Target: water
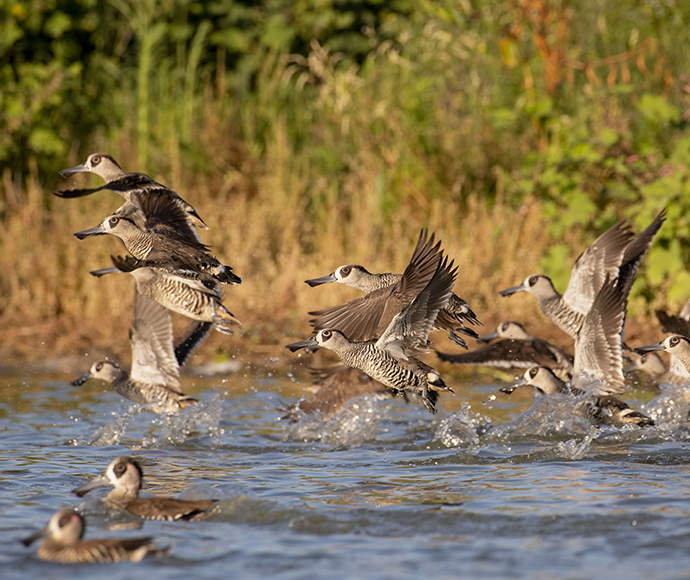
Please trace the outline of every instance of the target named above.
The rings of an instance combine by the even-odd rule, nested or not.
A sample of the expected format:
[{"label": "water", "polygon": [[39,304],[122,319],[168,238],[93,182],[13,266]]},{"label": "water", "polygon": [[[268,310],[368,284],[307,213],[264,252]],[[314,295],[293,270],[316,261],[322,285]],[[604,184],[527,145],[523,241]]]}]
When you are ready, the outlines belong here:
[{"label": "water", "polygon": [[[690,435],[666,400],[648,406],[663,420],[661,429],[594,429],[568,414],[565,405],[540,403],[524,416],[532,401],[527,395],[493,397],[498,384],[484,384],[478,379],[449,379],[459,394],[444,398],[441,414],[434,418],[418,405],[361,399],[332,419],[291,424],[281,420],[280,405],[296,400],[309,378],[306,372],[295,377],[259,369],[252,373],[194,380],[189,392],[202,400],[171,420],[137,408],[95,380],[76,390],[65,381],[73,377],[37,372],[0,376],[0,436],[0,560],[3,578],[172,578],[460,578],[684,578],[690,576]],[[65,566],[38,561],[35,546],[24,548],[18,541],[44,526],[56,509],[79,506],[87,515],[87,538],[152,536],[160,546],[172,546],[172,555],[135,564]],[[145,494],[221,499],[211,514],[199,522],[144,522],[109,510],[100,500],[106,492],[98,489],[81,500],[69,492],[102,471],[116,455],[136,454],[145,469]]]}]

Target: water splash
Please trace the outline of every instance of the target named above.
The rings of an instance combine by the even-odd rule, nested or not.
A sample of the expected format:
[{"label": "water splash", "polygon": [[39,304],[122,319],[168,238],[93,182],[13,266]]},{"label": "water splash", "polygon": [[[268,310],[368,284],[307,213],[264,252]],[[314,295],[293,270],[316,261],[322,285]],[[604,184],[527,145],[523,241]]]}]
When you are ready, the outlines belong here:
[{"label": "water splash", "polygon": [[[215,394],[209,399],[187,407],[175,414],[153,414],[153,420],[147,424],[150,433],[141,437],[141,448],[158,448],[169,444],[178,445],[183,443],[192,436],[203,433],[209,435],[211,447],[216,447],[220,446],[220,439],[224,432],[220,425],[221,412],[222,408],[220,394]],[[110,446],[119,444],[133,418],[145,411],[150,411],[157,404],[153,403],[149,405],[132,405],[123,414],[113,413],[115,418],[104,426],[98,428],[85,444],[92,446]]]},{"label": "water splash", "polygon": [[359,445],[365,441],[374,439],[378,431],[380,422],[387,414],[387,406],[374,398],[369,396],[354,399],[333,415],[324,419],[317,415],[302,415],[297,422],[289,426],[285,434],[285,440],[320,441],[333,445]]},{"label": "water splash", "polygon": [[225,432],[220,426],[220,422],[222,406],[220,394],[215,394],[206,401],[200,401],[183,409],[179,413],[170,415],[161,415],[158,420],[163,428],[161,435],[142,440],[142,446],[149,448],[157,448],[168,444],[177,445],[182,444],[192,436],[198,436],[202,431],[210,436],[210,447],[219,447],[221,435]]},{"label": "water splash", "polygon": [[457,447],[467,445],[479,445],[478,425],[479,415],[471,416],[469,404],[465,403],[460,411],[451,415],[440,422],[435,434],[434,439],[440,442],[447,447]]},{"label": "water splash", "polygon": [[576,413],[574,399],[567,395],[554,394],[538,397],[532,407],[513,420],[496,426],[487,433],[487,438],[492,440],[509,438],[516,436],[550,436],[566,434],[586,434],[590,432],[591,424],[588,419]]},{"label": "water splash", "polygon": [[556,453],[566,459],[573,460],[579,460],[584,458],[590,449],[593,440],[597,434],[596,430],[592,429],[582,440],[574,439],[563,442],[558,442],[556,448]]},{"label": "water splash", "polygon": [[687,420],[689,411],[688,398],[690,398],[690,389],[669,384],[663,384],[661,387],[661,394],[642,406],[641,411],[646,414],[655,421],[657,428],[661,430],[674,430],[681,426],[685,425]]},{"label": "water splash", "polygon": [[124,434],[131,419],[143,411],[146,408],[139,405],[133,405],[126,410],[124,414],[113,413],[115,419],[104,426],[98,428],[86,443],[86,445],[93,446],[108,446],[117,445]]}]

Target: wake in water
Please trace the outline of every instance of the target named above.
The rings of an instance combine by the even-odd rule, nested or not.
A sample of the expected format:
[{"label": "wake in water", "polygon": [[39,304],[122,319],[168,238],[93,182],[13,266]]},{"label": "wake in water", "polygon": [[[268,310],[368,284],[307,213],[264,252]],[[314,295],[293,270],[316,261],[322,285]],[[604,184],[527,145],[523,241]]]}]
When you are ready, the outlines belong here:
[{"label": "wake in water", "polygon": [[[224,431],[220,426],[222,403],[220,395],[215,394],[206,401],[200,401],[194,405],[190,405],[175,414],[156,414],[151,422],[146,424],[149,429],[154,434],[142,436],[140,446],[146,448],[157,448],[169,444],[177,445],[183,443],[190,438],[204,434],[210,436],[210,447],[216,447],[220,445],[220,438]],[[98,428],[85,444],[91,446],[110,446],[119,444],[132,420],[144,411],[149,411],[152,405],[134,405],[130,407],[122,414],[112,413],[116,417],[104,426]]]}]

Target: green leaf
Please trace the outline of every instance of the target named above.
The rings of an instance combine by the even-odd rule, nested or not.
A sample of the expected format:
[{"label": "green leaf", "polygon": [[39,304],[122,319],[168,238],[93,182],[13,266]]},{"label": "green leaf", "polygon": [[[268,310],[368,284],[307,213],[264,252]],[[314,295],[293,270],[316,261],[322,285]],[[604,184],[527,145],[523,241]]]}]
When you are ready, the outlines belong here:
[{"label": "green leaf", "polygon": [[677,275],[667,293],[667,295],[669,302],[680,302],[686,300],[690,297],[690,273],[686,271],[680,271]]},{"label": "green leaf", "polygon": [[33,130],[29,137],[29,144],[32,150],[38,153],[49,155],[50,154],[58,154],[63,153],[66,149],[65,143],[59,138],[55,132],[50,129],[40,127]]},{"label": "green leaf", "polygon": [[45,22],[45,30],[51,37],[56,39],[61,38],[66,31],[71,29],[71,21],[69,17],[62,12],[57,11]]},{"label": "green leaf", "polygon": [[678,121],[680,117],[680,113],[679,109],[672,105],[664,98],[660,96],[646,93],[641,98],[637,105],[638,110],[649,120],[656,122],[664,126]]},{"label": "green leaf", "polygon": [[656,245],[650,249],[649,256],[646,261],[648,266],[647,271],[647,276],[648,280],[652,286],[657,286],[661,284],[668,275],[677,275],[685,270],[683,264],[682,255],[678,239],[672,241],[668,248],[663,248]]},{"label": "green leaf", "polygon": [[568,246],[563,244],[558,244],[550,247],[545,257],[540,260],[539,267],[543,272],[547,272],[553,283],[556,288],[565,288],[569,280],[572,267],[569,258],[569,254],[570,250]]},{"label": "green leaf", "polygon": [[566,210],[562,217],[563,225],[567,228],[571,227],[576,224],[585,224],[589,223],[596,212],[596,205],[590,200],[588,196],[581,192],[576,190],[571,193],[568,197],[568,205]]}]

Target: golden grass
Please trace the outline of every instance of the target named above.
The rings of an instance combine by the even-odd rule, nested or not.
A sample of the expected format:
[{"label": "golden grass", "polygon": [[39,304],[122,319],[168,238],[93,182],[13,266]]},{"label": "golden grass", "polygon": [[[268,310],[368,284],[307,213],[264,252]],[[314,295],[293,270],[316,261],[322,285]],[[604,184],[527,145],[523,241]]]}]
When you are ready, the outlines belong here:
[{"label": "golden grass", "polygon": [[[434,197],[424,208],[410,195],[382,229],[370,167],[348,182],[348,202],[325,196],[322,221],[305,220],[305,177],[296,169],[285,143],[272,144],[275,171],[259,177],[254,195],[233,195],[221,202],[208,192],[219,186],[200,179],[177,190],[196,207],[211,229],[201,234],[222,260],[233,266],[245,284],[227,289],[225,303],[246,326],[245,337],[229,340],[216,334],[206,348],[206,357],[257,349],[259,345],[281,345],[309,329],[307,311],[355,298],[359,293],[336,284],[312,289],[302,282],[308,278],[323,275],[346,263],[361,263],[372,271],[403,271],[421,228],[427,227],[436,234],[459,268],[455,292],[467,299],[488,328],[504,318],[516,318],[541,331],[551,332],[532,298],[525,295],[508,299],[500,298],[496,291],[522,281],[527,275],[539,271],[538,263],[553,240],[548,237],[539,204],[531,198],[516,211],[500,201],[490,205],[470,196],[466,209]],[[54,198],[33,179],[26,192],[16,190],[6,175],[1,190],[7,213],[0,243],[0,266],[5,274],[0,282],[2,297],[2,356],[19,355],[32,358],[62,354],[82,355],[95,350],[128,358],[127,329],[131,321],[133,279],[123,274],[96,279],[87,272],[110,265],[109,254],[124,252],[118,240],[107,236],[78,241],[71,233],[94,225],[119,206],[121,199],[110,191],[75,200]],[[164,175],[156,175],[161,182],[173,182]],[[573,248],[573,259],[580,248]]]},{"label": "golden grass", "polygon": [[[476,135],[482,112],[469,116],[482,90],[459,82],[451,69],[447,89],[425,92],[432,103],[419,98],[416,106],[431,110],[425,127],[410,126],[409,100],[414,98],[415,85],[427,82],[424,66],[411,67],[394,52],[380,51],[360,76],[354,66],[340,71],[326,51],[316,49],[301,69],[305,82],[315,83],[309,98],[298,91],[284,98],[290,65],[280,54],[268,59],[253,100],[238,102],[203,93],[196,111],[197,122],[191,135],[181,129],[174,98],[168,98],[150,112],[149,137],[142,142],[131,117],[114,135],[95,138],[90,150],[111,153],[127,171],[142,171],[169,186],[194,205],[211,229],[201,235],[218,257],[244,279],[244,286],[227,288],[225,304],[245,325],[245,337],[233,341],[215,335],[205,351],[210,355],[280,344],[309,330],[307,312],[356,297],[356,291],[336,285],[312,289],[303,280],[323,275],[346,263],[360,263],[373,272],[403,271],[422,227],[434,231],[459,268],[455,292],[466,299],[489,327],[506,318],[515,318],[553,334],[533,299],[523,296],[503,300],[496,292],[540,271],[539,262],[553,243],[539,201],[529,196],[518,206],[510,196],[509,173],[495,163],[496,137],[486,129]],[[74,180],[41,183],[35,170],[19,188],[7,170],[0,185],[0,323],[0,354],[41,355],[41,343],[50,341],[49,357],[67,351],[78,354],[97,349],[127,355],[133,281],[127,274],[94,279],[88,271],[110,265],[109,255],[125,252],[115,238],[101,237],[79,241],[71,234],[99,223],[123,202],[111,191],[76,200],[53,198],[51,188],[70,188]],[[570,264],[587,244],[580,230],[572,228],[560,242],[571,247]],[[484,184],[484,190],[468,191],[462,168],[472,166],[474,184]],[[136,143],[146,148],[147,166],[140,165]],[[94,177],[77,176],[78,187],[101,181]],[[527,138],[512,146],[512,150],[530,150]],[[433,61],[438,55],[430,51],[430,64],[445,70],[447,65]],[[427,133],[428,152],[416,132]],[[123,102],[123,107],[134,111],[136,102]],[[69,166],[84,161],[71,154]]]}]

